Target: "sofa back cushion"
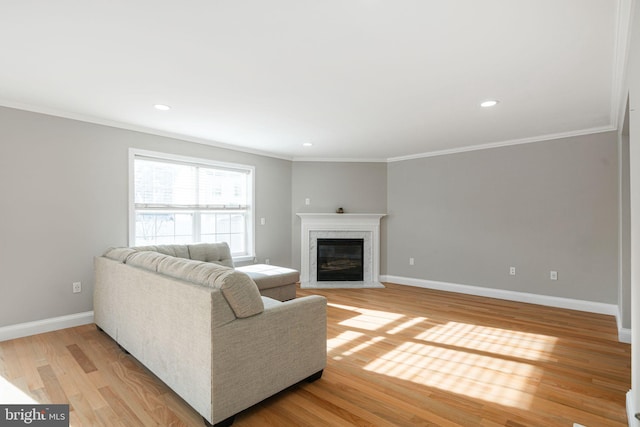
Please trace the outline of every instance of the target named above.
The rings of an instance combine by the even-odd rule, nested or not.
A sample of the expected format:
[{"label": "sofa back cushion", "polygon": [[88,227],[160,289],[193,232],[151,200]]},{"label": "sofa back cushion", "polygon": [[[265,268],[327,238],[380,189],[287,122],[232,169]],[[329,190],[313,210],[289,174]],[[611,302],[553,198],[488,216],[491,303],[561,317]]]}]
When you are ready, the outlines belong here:
[{"label": "sofa back cushion", "polygon": [[185,245],[176,244],[172,245],[162,245],[138,246],[130,249],[140,251],[152,251],[180,258],[189,259],[206,262],[213,262],[228,267],[234,267],[233,259],[231,255],[230,248],[226,242],[218,243],[201,243]]},{"label": "sofa back cushion", "polygon": [[251,278],[243,273],[237,272],[231,268],[217,264],[166,256],[157,263],[157,272],[169,276],[194,283],[219,289],[237,318],[249,317],[260,313],[265,309],[257,286]]},{"label": "sofa back cushion", "polygon": [[126,264],[146,269],[152,271],[157,272],[159,263],[164,260],[168,258],[173,258],[173,257],[158,252],[152,251],[135,251],[126,258],[125,262]]},{"label": "sofa back cushion", "polygon": [[189,253],[187,245],[157,245],[156,248],[157,252],[167,255],[182,258],[189,258]]},{"label": "sofa back cushion", "polygon": [[104,256],[110,259],[118,261],[124,263],[128,256],[136,252],[136,250],[131,248],[121,247],[115,248],[110,248],[105,251]]},{"label": "sofa back cushion", "polygon": [[188,249],[187,245],[173,244],[175,245],[163,245],[141,246],[131,248],[138,251],[152,251],[171,256],[182,258],[190,258]]},{"label": "sofa back cushion", "polygon": [[213,262],[228,267],[234,267],[233,261],[229,246],[225,241],[220,243],[201,243],[188,245],[189,257],[191,259],[206,262]]}]

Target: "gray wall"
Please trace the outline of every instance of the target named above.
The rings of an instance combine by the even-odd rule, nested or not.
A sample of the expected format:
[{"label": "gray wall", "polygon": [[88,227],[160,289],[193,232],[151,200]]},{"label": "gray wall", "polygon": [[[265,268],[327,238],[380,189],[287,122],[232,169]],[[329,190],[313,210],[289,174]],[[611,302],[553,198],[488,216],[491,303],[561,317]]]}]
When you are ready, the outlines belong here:
[{"label": "gray wall", "polygon": [[[300,269],[300,219],[295,213],[330,213],[341,207],[348,213],[386,213],[387,205],[387,169],[385,163],[294,162],[292,169],[292,182],[293,264]],[[381,258],[385,260],[384,222],[383,218],[381,229]],[[305,198],[310,198],[311,204],[305,205]],[[381,270],[384,271],[384,264],[381,260]]]},{"label": "gray wall", "polygon": [[[256,169],[256,218],[266,218],[266,226],[256,225],[256,252],[260,262],[269,257],[273,263],[288,266],[291,261],[291,162],[130,131],[0,107],[0,237],[0,269],[1,273],[0,326],[9,325],[92,310],[93,272],[92,259],[110,246],[126,246],[128,242],[128,151],[130,147],[196,157],[254,165]],[[71,283],[82,280],[83,292],[78,294],[71,293]]]},{"label": "gray wall", "polygon": [[[390,163],[388,168],[387,275],[431,280],[616,304],[618,300],[618,198],[617,133],[609,132],[600,134]],[[549,270],[558,270],[558,281],[549,281]],[[508,276],[509,266],[516,266],[516,276]],[[415,257],[415,266],[409,266],[408,257]]]}]

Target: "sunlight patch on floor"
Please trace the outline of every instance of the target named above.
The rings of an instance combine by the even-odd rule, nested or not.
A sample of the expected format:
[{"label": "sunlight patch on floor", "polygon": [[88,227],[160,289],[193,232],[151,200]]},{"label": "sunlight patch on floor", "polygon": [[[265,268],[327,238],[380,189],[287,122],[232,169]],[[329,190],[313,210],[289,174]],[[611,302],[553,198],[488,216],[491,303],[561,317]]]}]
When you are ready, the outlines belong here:
[{"label": "sunlight patch on floor", "polygon": [[383,327],[404,317],[404,315],[374,310],[363,309],[359,309],[356,311],[360,314],[339,323],[339,325],[349,327],[364,329],[373,331],[378,330]]},{"label": "sunlight patch on floor", "polygon": [[0,401],[3,404],[37,404],[39,403],[26,393],[6,379],[0,375]]},{"label": "sunlight patch on floor", "polygon": [[[428,318],[419,316],[410,318],[402,314],[335,304],[328,304],[339,309],[352,312],[353,316],[342,321],[338,324],[349,329],[328,340],[328,352],[334,360],[357,356],[364,365],[365,370],[497,404],[528,410],[543,372],[531,362],[554,360],[553,353],[558,338],[545,335],[480,325],[457,322],[438,323]],[[407,339],[392,350],[381,353],[379,343],[389,340]]]},{"label": "sunlight patch on floor", "polygon": [[[361,343],[346,350],[338,354],[333,356],[333,360],[340,360],[344,357],[354,356],[355,355],[362,350],[374,345],[379,342],[385,339],[382,337],[373,337],[373,338]],[[329,353],[332,349],[328,349]]]},{"label": "sunlight patch on floor", "polygon": [[532,383],[530,377],[534,377],[539,369],[530,364],[466,352],[467,351],[450,349],[419,343],[407,342],[380,357],[363,368],[366,370],[427,386],[487,401],[524,409],[528,408],[537,385]]},{"label": "sunlight patch on floor", "polygon": [[[358,340],[366,336],[363,333],[352,331],[346,331],[333,338],[327,339],[327,353],[330,354],[334,351],[344,346],[349,347],[353,341]],[[344,355],[340,353],[333,356],[334,360],[341,360]],[[354,351],[353,349],[349,353],[353,355]]]},{"label": "sunlight patch on floor", "polygon": [[415,317],[387,331],[386,332],[386,333],[391,334],[397,334],[402,332],[419,324],[427,321],[429,319],[422,317]]},{"label": "sunlight patch on floor", "polygon": [[449,322],[444,325],[437,325],[416,335],[415,338],[422,341],[459,347],[471,350],[479,351],[522,359],[540,361],[547,361],[554,360],[552,353],[558,339],[550,336],[477,325],[454,322]]}]

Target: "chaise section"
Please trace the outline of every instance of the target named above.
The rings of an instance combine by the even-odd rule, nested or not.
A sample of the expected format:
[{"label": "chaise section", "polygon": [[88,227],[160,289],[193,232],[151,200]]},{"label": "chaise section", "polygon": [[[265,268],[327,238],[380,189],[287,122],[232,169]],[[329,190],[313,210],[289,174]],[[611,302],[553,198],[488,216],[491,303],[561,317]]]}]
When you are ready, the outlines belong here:
[{"label": "chaise section", "polygon": [[296,270],[272,265],[260,264],[255,264],[236,268],[236,270],[245,273],[255,281],[260,291],[261,295],[282,301],[287,301],[296,297],[296,284],[299,280],[299,272]]}]

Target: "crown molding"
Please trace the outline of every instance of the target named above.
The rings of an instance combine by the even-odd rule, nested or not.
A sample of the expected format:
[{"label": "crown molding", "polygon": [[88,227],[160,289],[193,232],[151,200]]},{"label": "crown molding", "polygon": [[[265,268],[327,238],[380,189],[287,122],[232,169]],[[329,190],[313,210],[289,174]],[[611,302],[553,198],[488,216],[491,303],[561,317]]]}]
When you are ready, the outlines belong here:
[{"label": "crown molding", "polygon": [[598,127],[575,131],[552,134],[534,137],[511,140],[499,142],[468,146],[458,148],[435,151],[412,155],[389,158],[387,160],[388,163],[422,158],[439,156],[481,150],[504,147],[559,139],[615,131],[617,127],[610,125]]},{"label": "crown molding", "polygon": [[194,143],[205,145],[228,150],[278,159],[291,161],[292,157],[277,155],[270,152],[252,149],[240,146],[222,143],[216,141],[146,127],[118,121],[105,119],[89,115],[78,113],[59,110],[51,108],[18,103],[0,98],[0,106],[36,113],[78,121],[110,127],[118,129],[127,130]]},{"label": "crown molding", "polygon": [[386,163],[388,159],[372,158],[318,158],[298,157],[294,157],[291,161],[298,162],[333,162],[340,163],[338,162],[351,163]]},{"label": "crown molding", "polygon": [[433,151],[404,156],[394,157],[385,159],[365,158],[361,159],[357,158],[340,158],[336,159],[330,158],[312,158],[294,157],[291,161],[298,162],[350,162],[355,163],[359,162],[366,163],[390,163],[408,160],[461,153],[472,151],[482,150],[532,143],[541,142],[553,140],[601,133],[613,131],[617,130],[617,126],[612,125],[597,127],[580,130],[539,136],[491,143],[461,147],[457,148]]},{"label": "crown molding", "polygon": [[58,110],[50,108],[23,104],[7,100],[0,99],[0,106],[57,117],[121,129],[144,133],[177,140],[195,143],[238,152],[295,162],[378,163],[387,163],[461,153],[544,141],[614,131],[618,129],[616,125],[612,124],[604,126],[574,131],[504,141],[421,153],[404,156],[385,158],[326,158],[292,157],[278,155],[266,151],[256,150],[234,145],[221,143],[214,141],[145,127],[122,122],[104,119],[88,115]]}]

